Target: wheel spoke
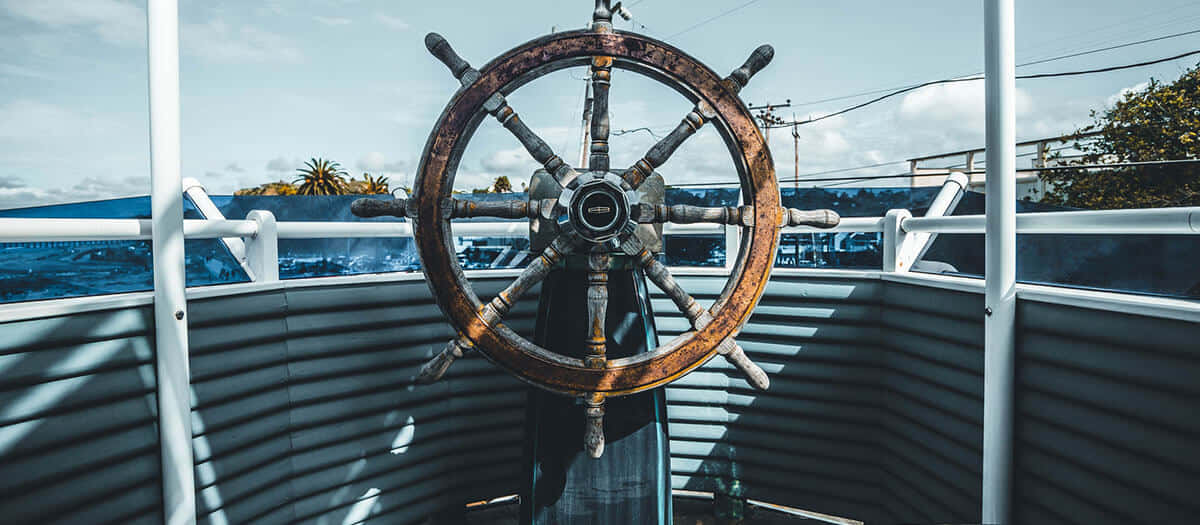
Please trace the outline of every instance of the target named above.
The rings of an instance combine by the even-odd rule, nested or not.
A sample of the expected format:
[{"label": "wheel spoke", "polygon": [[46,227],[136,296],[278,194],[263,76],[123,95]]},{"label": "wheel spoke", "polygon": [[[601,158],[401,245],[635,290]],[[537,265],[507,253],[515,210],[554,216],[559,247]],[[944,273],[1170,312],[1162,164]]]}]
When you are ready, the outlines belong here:
[{"label": "wheel spoke", "polygon": [[605,396],[600,393],[592,393],[584,398],[586,422],[584,437],[584,446],[590,458],[601,458],[605,447],[605,438],[603,430],[603,417],[605,413]]},{"label": "wheel spoke", "polygon": [[[689,321],[695,330],[701,330],[713,321],[712,314],[702,306],[680,286],[663,264],[656,260],[635,236],[629,235],[622,245],[622,251],[633,256],[648,278],[670,298]],[[742,348],[730,337],[722,341],[717,348],[717,352],[723,356],[746,376],[751,385],[761,390],[766,390],[769,386],[769,379],[763,370],[749,359]]]},{"label": "wheel spoke", "polygon": [[[577,172],[556,155],[545,141],[524,124],[517,114],[508,104],[506,98],[498,92],[493,94],[483,103],[483,109],[494,117],[517,138],[531,156],[547,170],[563,187],[577,176]],[[479,77],[479,73],[457,54],[444,38],[436,33],[429,33],[426,37],[425,42],[428,50],[449,68],[454,77],[464,86],[474,83]]]},{"label": "wheel spoke", "polygon": [[445,349],[422,367],[415,379],[418,384],[430,384],[441,379],[445,373],[455,360],[474,347],[473,343],[461,334],[448,343]]},{"label": "wheel spoke", "polygon": [[588,353],[585,359],[585,364],[590,368],[604,368],[606,364],[606,311],[608,303],[608,276],[607,272],[611,258],[608,253],[592,253],[589,257],[587,304],[589,326],[586,343]]},{"label": "wheel spoke", "polygon": [[[707,103],[702,100],[687,115],[674,130],[651,148],[646,155],[623,173],[622,178],[635,189],[672,155],[679,147],[708,121],[716,117],[716,111]],[[773,48],[768,45],[762,45],[753,52],[743,65],[732,72],[724,81],[725,86],[736,94],[749,83],[750,79],[770,62],[775,54]]]},{"label": "wheel spoke", "polygon": [[385,200],[366,198],[360,198],[352,202],[351,207],[352,214],[358,217],[367,218],[384,216],[405,217],[409,217],[407,210],[408,199],[401,199]]},{"label": "wheel spoke", "polygon": [[794,208],[785,208],[783,220],[786,226],[806,226],[818,228],[832,228],[837,226],[840,222],[840,216],[832,210],[825,209],[813,210],[802,210]]},{"label": "wheel spoke", "polygon": [[[569,253],[571,246],[564,238],[558,237],[548,246],[538,258],[534,259],[514,281],[481,309],[480,315],[489,326],[497,325],[517,301],[534,285],[544,279],[551,269],[565,254]],[[451,341],[443,351],[422,367],[416,379],[419,384],[428,384],[439,380],[454,361],[475,345],[461,333],[457,338]]]},{"label": "wheel spoke", "polygon": [[548,209],[552,210],[557,201],[556,199],[526,200],[478,201],[449,198],[443,208],[451,219],[458,218],[490,217],[510,219],[536,218]]},{"label": "wheel spoke", "polygon": [[621,176],[635,189],[672,155],[685,141],[693,135],[710,119],[716,116],[714,110],[706,103],[702,101],[665,137],[648,150],[645,156],[624,172]]},{"label": "wheel spoke", "polygon": [[609,109],[609,95],[611,80],[613,58],[609,56],[597,56],[592,58],[591,75],[591,80],[593,92],[593,101],[590,132],[591,136],[590,155],[588,167],[592,171],[598,171],[607,172],[610,168],[609,145],[610,126]]},{"label": "wheel spoke", "polygon": [[480,316],[490,327],[498,324],[524,294],[536,284],[544,280],[556,263],[571,251],[572,247],[569,241],[561,236],[554,239],[548,247],[523,270],[521,274],[494,298],[483,306],[480,312]]},{"label": "wheel spoke", "polygon": [[748,205],[739,207],[703,207],[688,205],[671,205],[642,203],[638,207],[636,220],[640,223],[675,223],[679,224],[702,223],[710,223],[747,226],[753,224],[753,207]]}]

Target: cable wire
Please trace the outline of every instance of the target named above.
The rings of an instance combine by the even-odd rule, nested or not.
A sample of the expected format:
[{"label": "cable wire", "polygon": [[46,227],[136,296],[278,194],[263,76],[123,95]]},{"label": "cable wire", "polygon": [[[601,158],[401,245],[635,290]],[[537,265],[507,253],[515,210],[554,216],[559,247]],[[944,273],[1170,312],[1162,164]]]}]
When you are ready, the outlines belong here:
[{"label": "cable wire", "polygon": [[[897,90],[856,105],[819,117],[767,126],[773,128],[788,127],[809,124],[854,111],[877,103],[892,97],[934,85],[983,80],[981,75],[962,78],[935,80]],[[1021,75],[1015,77],[1020,80],[1078,76],[1149,66],[1200,54],[1200,50],[1194,50],[1174,56],[1131,64],[1086,70],[1052,73]]]},{"label": "cable wire", "polygon": [[[1172,165],[1189,165],[1200,164],[1200,159],[1178,159],[1173,160],[1130,162],[1102,164],[1090,164],[1055,166],[1051,166],[1039,168],[1020,168],[1013,171],[1023,173],[1085,169],[1107,169]],[[779,183],[809,182],[844,182],[849,183],[875,180],[896,179],[918,177],[941,176],[953,171],[959,172],[967,175],[986,174],[986,170],[945,170],[945,173],[938,173],[916,174],[908,173],[884,175],[869,175],[850,177],[836,177],[801,179],[798,182],[795,178],[777,179]],[[738,185],[739,181],[715,181],[709,182],[670,184],[669,187],[698,187]]]},{"label": "cable wire", "polygon": [[751,0],[731,9],[704,20],[685,29],[666,37],[665,40],[669,40],[689,32],[723,17],[733,13],[760,1],[761,0]]},{"label": "cable wire", "polygon": [[[1199,29],[1184,32],[1110,46],[1102,48],[1089,50],[1016,64],[1018,68],[1036,65],[1108,51],[1196,34],[1200,33]],[[794,107],[808,106],[888,92],[903,89],[919,87],[920,83],[910,85],[878,89],[840,96],[791,104]],[[979,75],[983,72],[975,72],[972,76]]]}]

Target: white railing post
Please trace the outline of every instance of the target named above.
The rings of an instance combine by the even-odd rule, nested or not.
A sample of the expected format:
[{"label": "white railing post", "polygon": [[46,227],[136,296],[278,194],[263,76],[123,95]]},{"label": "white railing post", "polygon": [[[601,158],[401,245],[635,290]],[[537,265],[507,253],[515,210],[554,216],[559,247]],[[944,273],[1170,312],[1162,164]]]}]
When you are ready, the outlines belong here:
[{"label": "white railing post", "polygon": [[983,523],[1008,525],[1011,518],[1011,484],[1013,465],[1013,447],[1016,285],[1016,231],[1015,46],[1014,0],[985,0],[985,70],[987,174],[986,180],[984,394],[983,423],[982,505],[981,516]]},{"label": "white railing post", "polygon": [[154,284],[155,360],[164,522],[169,525],[194,524],[196,515],[191,416],[188,335],[186,315],[183,201],[181,177],[178,6],[176,0],[149,0],[147,6],[151,189],[153,280]]},{"label": "white railing post", "polygon": [[257,233],[246,242],[246,261],[257,282],[274,282],[279,280],[278,249],[278,228],[275,217],[270,211],[260,210],[252,210],[247,215],[247,220],[253,220],[257,225]]},{"label": "white railing post", "polygon": [[912,252],[912,239],[914,235],[908,233],[901,227],[904,220],[912,217],[911,213],[904,209],[893,209],[888,211],[884,218],[883,237],[883,272],[906,272],[910,270],[912,262],[910,253]]},{"label": "white railing post", "polygon": [[[187,176],[184,180],[184,193],[204,218],[210,221],[224,221],[224,214],[209,196],[209,193],[199,181]],[[241,267],[241,270],[246,272],[246,277],[250,277],[250,280],[258,280],[246,261],[246,243],[239,237],[221,237],[221,242]]]},{"label": "white railing post", "polygon": [[[960,201],[970,180],[963,172],[952,172],[945,180],[942,187],[931,203],[924,217],[942,217],[952,213]],[[912,242],[915,252],[912,256],[912,265],[920,260],[932,245],[937,237],[936,233],[923,233],[913,235]]]},{"label": "white railing post", "polygon": [[[740,250],[742,228],[738,226],[728,225],[724,225],[723,230],[725,237],[726,251],[725,268],[731,271],[735,266]],[[738,206],[743,205],[744,201],[741,190],[739,188]],[[664,230],[664,243],[663,247],[665,251],[665,247],[665,227]]]},{"label": "white railing post", "polygon": [[[224,216],[209,196],[206,190],[198,180],[189,177],[183,179],[184,193],[196,207],[205,220],[225,220]],[[220,239],[232,256],[247,274],[251,281],[259,280],[247,263],[246,248],[244,241],[239,237],[224,237]]]}]

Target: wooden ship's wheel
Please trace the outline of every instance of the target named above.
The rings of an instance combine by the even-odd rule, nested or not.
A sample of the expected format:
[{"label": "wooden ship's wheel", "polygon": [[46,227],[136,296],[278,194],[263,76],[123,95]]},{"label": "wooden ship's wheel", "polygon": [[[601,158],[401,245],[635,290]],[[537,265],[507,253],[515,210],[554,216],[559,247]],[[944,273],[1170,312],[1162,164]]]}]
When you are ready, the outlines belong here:
[{"label": "wooden ship's wheel", "polygon": [[[459,57],[443,37],[433,32],[425,37],[426,46],[462,84],[443,111],[425,146],[411,198],[386,201],[356,200],[352,210],[359,216],[403,215],[414,221],[414,234],[428,282],[439,305],[459,333],[420,373],[418,382],[435,382],[462,353],[475,349],[523,381],[555,393],[582,398],[588,418],[584,445],[591,456],[600,457],[604,446],[602,421],[606,398],[637,393],[673,382],[718,354],[738,368],[756,388],[766,389],[770,383],[764,371],[750,360],[734,338],[762,295],[774,262],[780,229],[783,225],[835,226],[840,218],[830,210],[805,211],[782,208],[771,155],[752,115],[737,94],[774,56],[769,44],[756,49],[743,65],[724,78],[677,48],[642,34],[613,30],[610,0],[597,0],[590,29],[551,34],[518,46],[476,70]],[[558,183],[558,197],[486,203],[454,199],[452,189],[459,161],[473,133],[488,114],[509,130]],[[570,254],[587,257],[589,333],[585,358],[575,358],[548,351],[512,331],[501,322],[517,300]],[[505,97],[527,82],[564,68],[590,65],[594,96],[589,165],[585,171],[570,166],[522,121]],[[470,217],[527,218],[556,226],[553,240],[508,287],[486,303],[475,295],[456,258],[451,220]],[[605,324],[608,271],[613,255],[627,255],[681,310],[694,328],[651,351],[619,359],[606,358]],[[639,224],[670,223],[717,223],[741,227],[742,243],[726,286],[710,308],[701,305],[683,289],[634,232]],[[734,207],[671,206],[639,202],[637,189],[687,139],[709,122],[715,127],[730,152],[740,180],[745,205]],[[680,124],[633,165],[621,171],[609,170],[609,93],[613,69],[632,71],[666,84],[696,105]]]}]

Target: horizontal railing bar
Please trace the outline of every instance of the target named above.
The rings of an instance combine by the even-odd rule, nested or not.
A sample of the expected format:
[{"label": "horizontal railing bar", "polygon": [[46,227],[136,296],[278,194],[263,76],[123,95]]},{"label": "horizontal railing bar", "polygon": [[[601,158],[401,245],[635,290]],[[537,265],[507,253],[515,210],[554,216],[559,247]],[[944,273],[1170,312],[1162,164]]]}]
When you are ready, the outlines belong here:
[{"label": "horizontal railing bar", "polygon": [[[49,218],[0,218],[0,242],[58,242],[147,240],[151,239],[152,223],[151,219],[71,219]],[[256,232],[257,226],[255,222],[243,220],[185,220],[184,225],[185,237],[191,239],[203,239],[253,236]]]},{"label": "horizontal railing bar", "polygon": [[351,238],[412,237],[411,223],[403,222],[330,222],[304,221],[276,222],[279,239],[286,239]]},{"label": "horizontal railing bar", "polygon": [[[1031,234],[1200,234],[1200,207],[1180,208],[1017,213],[1017,232]],[[0,218],[0,243],[147,240],[151,238],[151,221],[147,219]],[[277,223],[279,239],[357,238],[392,238],[413,236],[410,222],[342,222],[288,221]],[[979,234],[985,230],[985,215],[906,218],[900,226],[908,233]],[[225,237],[253,237],[257,232],[257,223],[249,220],[186,220],[185,237],[189,239],[209,239]],[[463,222],[454,224],[451,229],[456,237],[482,237],[517,238],[528,236],[528,223],[523,221],[505,222]],[[799,226],[781,228],[784,233],[883,232],[884,219],[874,217],[845,217],[837,227],[826,229]],[[664,224],[664,233],[668,235],[719,235],[725,230],[722,224]]]},{"label": "horizontal railing bar", "polygon": [[[1034,234],[1195,234],[1200,233],[1200,207],[1180,208],[1019,213],[1015,216],[1017,233]],[[932,217],[916,217],[905,219],[900,227],[907,233],[922,232],[958,234],[976,234],[985,232],[985,215],[970,215],[966,216]]]}]

